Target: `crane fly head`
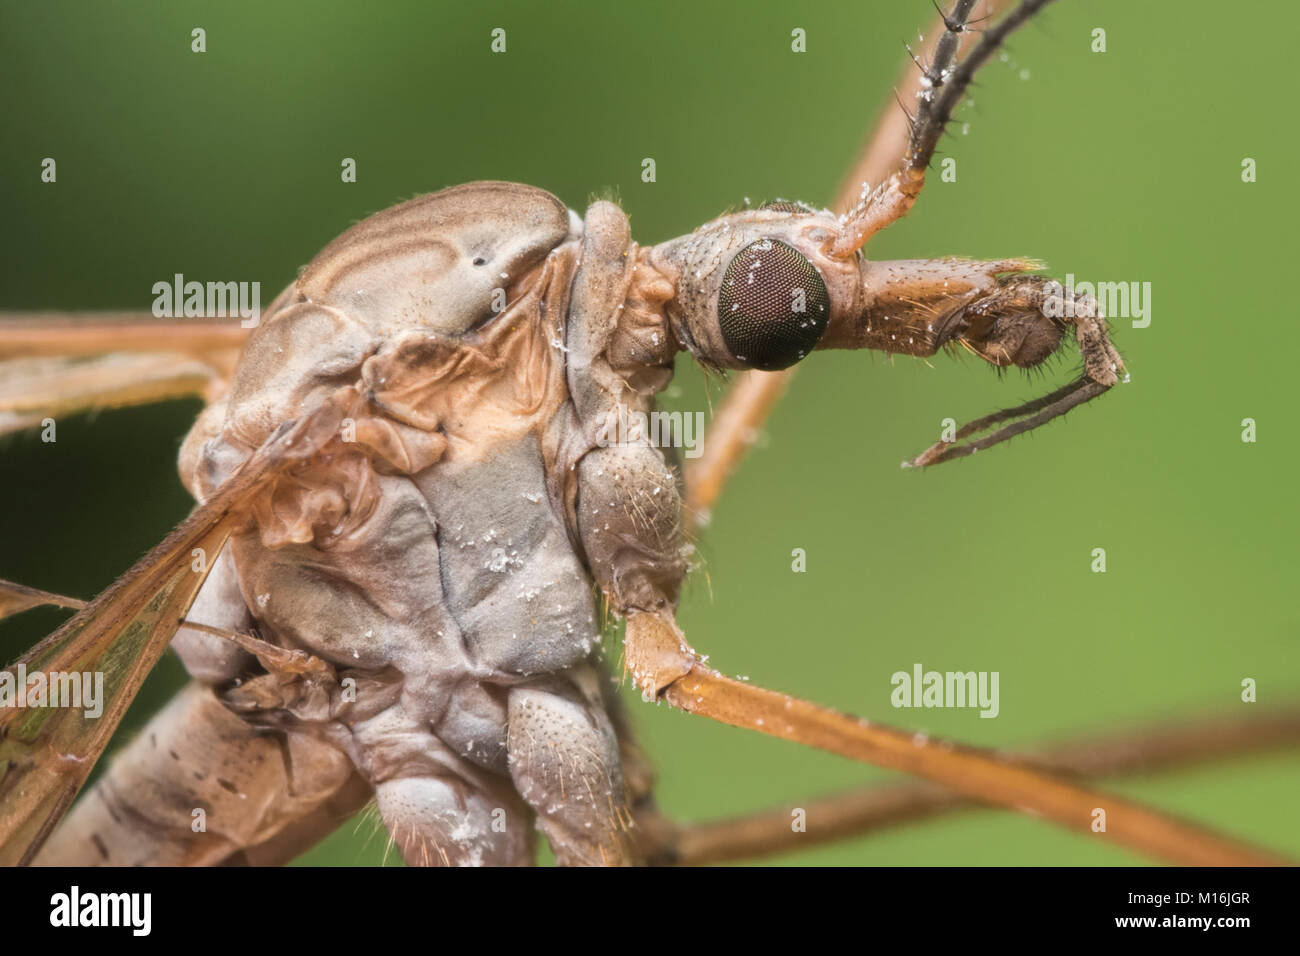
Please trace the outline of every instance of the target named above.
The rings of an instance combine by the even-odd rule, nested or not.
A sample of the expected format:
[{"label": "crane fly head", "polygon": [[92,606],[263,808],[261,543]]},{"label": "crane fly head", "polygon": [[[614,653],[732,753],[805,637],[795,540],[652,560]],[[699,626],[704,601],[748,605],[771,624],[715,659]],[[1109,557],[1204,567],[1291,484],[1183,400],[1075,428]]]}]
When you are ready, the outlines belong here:
[{"label": "crane fly head", "polygon": [[[725,215],[689,234],[648,249],[650,263],[673,287],[663,308],[675,339],[705,366],[776,371],[790,367],[818,348],[867,349],[924,357],[946,348],[966,350],[994,366],[1031,368],[1043,362],[1066,342],[1065,329],[1074,324],[1085,367],[1079,381],[1033,402],[985,417],[958,431],[958,438],[973,438],[962,446],[933,447],[910,463],[931,464],[970,453],[1036,427],[1112,387],[1124,372],[1123,361],[1108,339],[1105,321],[1091,302],[1061,300],[1059,286],[1046,277],[1024,274],[1041,266],[1024,259],[982,261],[960,258],[901,261],[870,261],[856,249],[839,249],[850,227],[831,212],[780,201]],[[1001,423],[997,432],[976,440],[974,435]]]},{"label": "crane fly head", "polygon": [[777,202],[720,217],[687,236],[656,246],[650,255],[657,268],[675,279],[676,292],[666,309],[678,339],[704,364],[717,367],[777,370],[792,366],[817,347],[831,324],[861,307],[860,256],[837,260],[828,253],[839,232],[836,216],[795,203]]}]

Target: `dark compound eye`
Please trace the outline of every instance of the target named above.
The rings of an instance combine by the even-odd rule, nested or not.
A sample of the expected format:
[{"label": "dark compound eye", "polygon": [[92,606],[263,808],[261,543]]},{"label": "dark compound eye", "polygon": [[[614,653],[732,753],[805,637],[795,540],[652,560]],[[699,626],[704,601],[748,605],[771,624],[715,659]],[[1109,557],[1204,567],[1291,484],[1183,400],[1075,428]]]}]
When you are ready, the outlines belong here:
[{"label": "dark compound eye", "polygon": [[777,240],[760,239],[745,247],[733,257],[725,272],[719,296],[718,317],[724,342],[734,357],[753,367],[764,370],[779,370],[795,364],[816,346],[827,326],[830,314],[830,300],[825,284],[814,266],[793,247]]},{"label": "dark compound eye", "polygon": [[758,208],[767,211],[807,214],[813,211],[800,203],[782,200],[763,202]]}]

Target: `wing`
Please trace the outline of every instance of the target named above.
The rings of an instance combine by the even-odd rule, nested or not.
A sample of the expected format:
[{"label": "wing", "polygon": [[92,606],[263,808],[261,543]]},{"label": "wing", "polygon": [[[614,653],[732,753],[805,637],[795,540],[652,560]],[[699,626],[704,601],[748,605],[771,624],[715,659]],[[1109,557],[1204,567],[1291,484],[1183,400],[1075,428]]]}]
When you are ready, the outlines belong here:
[{"label": "wing", "polygon": [[[195,548],[215,559],[227,537],[246,519],[245,505],[283,471],[310,458],[337,436],[344,412],[356,398],[356,390],[345,387],[300,419],[283,424],[207,501],[115,583],[6,671],[0,671],[0,865],[27,864],[75,798],[149,671],[164,652],[204,580],[211,561],[195,562]],[[103,683],[98,715],[88,717],[86,707],[17,706],[16,693],[21,676],[26,691],[35,674],[88,674]],[[13,611],[39,603],[67,603],[33,589],[9,588],[0,598],[0,607]]]},{"label": "wing", "polygon": [[45,605],[50,605],[80,610],[85,606],[86,602],[6,581],[0,580],[0,620],[29,609]]}]

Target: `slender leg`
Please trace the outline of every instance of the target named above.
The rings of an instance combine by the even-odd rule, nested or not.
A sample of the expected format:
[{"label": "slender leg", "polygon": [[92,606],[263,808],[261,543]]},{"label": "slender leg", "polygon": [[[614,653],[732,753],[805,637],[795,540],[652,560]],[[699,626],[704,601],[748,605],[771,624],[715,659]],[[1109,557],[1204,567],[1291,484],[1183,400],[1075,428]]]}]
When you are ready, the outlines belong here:
[{"label": "slender leg", "polygon": [[0,434],[39,425],[43,420],[99,409],[124,407],[194,396],[213,402],[223,390],[248,332],[233,320],[216,321],[197,319],[169,321],[132,313],[0,313]]},{"label": "slender leg", "polygon": [[728,390],[719,409],[710,422],[708,437],[700,457],[689,463],[685,472],[686,495],[685,507],[689,520],[696,526],[707,525],[712,509],[732,471],[744,457],[761,429],[764,422],[792,379],[794,366],[776,373],[753,370],[743,372]]},{"label": "slender leg", "polygon": [[110,353],[90,359],[59,357],[0,360],[0,434],[38,426],[47,418],[56,419],[92,410],[132,406],[194,396],[208,400],[221,390],[222,377],[213,367],[197,359],[174,353]]},{"label": "slender leg", "polygon": [[[650,863],[664,865],[697,865],[739,860],[801,850],[980,805],[954,792],[933,784],[918,782],[866,787],[834,795],[812,798],[742,817],[676,825],[656,816],[649,827],[638,826],[646,835],[642,849]],[[1244,717],[1226,713],[1191,723],[1154,727],[1046,748],[1017,756],[1056,773],[1086,776],[1118,776],[1141,775],[1300,745],[1300,708],[1273,713],[1265,712]],[[804,809],[807,826],[805,833],[791,830],[791,807]]]},{"label": "slender leg", "polygon": [[510,689],[508,746],[510,774],[521,795],[537,813],[539,823],[561,865],[627,865],[637,862],[619,756],[619,745],[593,679],[587,681],[586,694],[556,679]]},{"label": "slender leg", "polygon": [[81,313],[47,312],[24,313],[2,312],[0,316],[0,358],[84,355],[118,352],[167,352],[191,355],[238,352],[250,334],[237,320],[190,318],[180,320],[158,319],[148,313],[120,312],[91,312]]},{"label": "slender leg", "polygon": [[878,725],[746,683],[733,680],[704,665],[685,640],[669,612],[629,614],[625,642],[626,659],[636,684],[646,696],[661,697],[679,709],[930,780],[979,802],[1034,814],[1076,832],[1089,832],[1096,807],[1106,812],[1107,837],[1126,847],[1186,865],[1276,865],[1283,859],[1144,806],[1062,780],[1028,763]]},{"label": "slender leg", "polygon": [[350,726],[357,768],[373,787],[379,816],[406,864],[413,866],[524,866],[534,863],[534,816],[505,777],[461,757],[430,729],[417,694],[406,688],[403,698]]}]

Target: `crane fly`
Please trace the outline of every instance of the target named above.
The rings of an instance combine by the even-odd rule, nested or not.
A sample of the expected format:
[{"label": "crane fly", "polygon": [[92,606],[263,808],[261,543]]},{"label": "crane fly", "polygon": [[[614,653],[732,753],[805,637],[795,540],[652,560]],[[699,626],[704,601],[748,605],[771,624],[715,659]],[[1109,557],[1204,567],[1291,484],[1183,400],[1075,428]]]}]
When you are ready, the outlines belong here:
[{"label": "crane fly", "polygon": [[[208,403],[180,449],[180,475],[197,503],[188,519],[92,602],[9,583],[0,588],[0,614],[53,603],[77,613],[2,674],[0,691],[53,693],[57,675],[96,675],[103,705],[0,709],[0,862],[114,865],[287,862],[371,801],[403,859],[415,865],[531,863],[539,828],[562,865],[691,862],[782,845],[763,820],[707,832],[673,825],[654,805],[651,775],[598,656],[604,613],[624,622],[624,668],[645,699],[923,778],[892,811],[873,793],[822,807],[861,823],[906,806],[939,809],[967,800],[1028,813],[1083,833],[1103,806],[1110,840],[1167,860],[1203,864],[1274,863],[1273,855],[1078,781],[1098,768],[1083,753],[1013,757],[916,736],[725,676],[696,652],[675,621],[692,532],[795,367],[816,351],[851,348],[922,357],[960,348],[999,368],[1035,368],[1072,341],[1083,359],[1079,379],[1030,402],[975,419],[905,463],[923,469],[994,446],[1098,397],[1123,380],[1126,368],[1095,302],[1080,297],[1062,318],[1045,307],[1056,286],[1029,259],[872,261],[862,251],[872,236],[907,214],[920,194],[941,137],[976,73],[1048,0],[1028,0],[974,24],[975,0],[955,0],[901,86],[916,112],[887,111],[837,211],[785,200],[726,213],[681,238],[641,247],[617,204],[597,200],[580,215],[546,191],[517,183],[473,181],[371,215],[326,246],[248,332],[232,322],[10,321],[1,332],[0,427],[33,428],[57,415],[199,393]],[[608,425],[651,415],[681,352],[708,369],[740,372],[703,456],[682,471],[644,434],[608,441]],[[147,673],[170,645],[193,679],[112,762],[92,791],[73,803]],[[1243,727],[1252,740],[1295,729]]]}]

